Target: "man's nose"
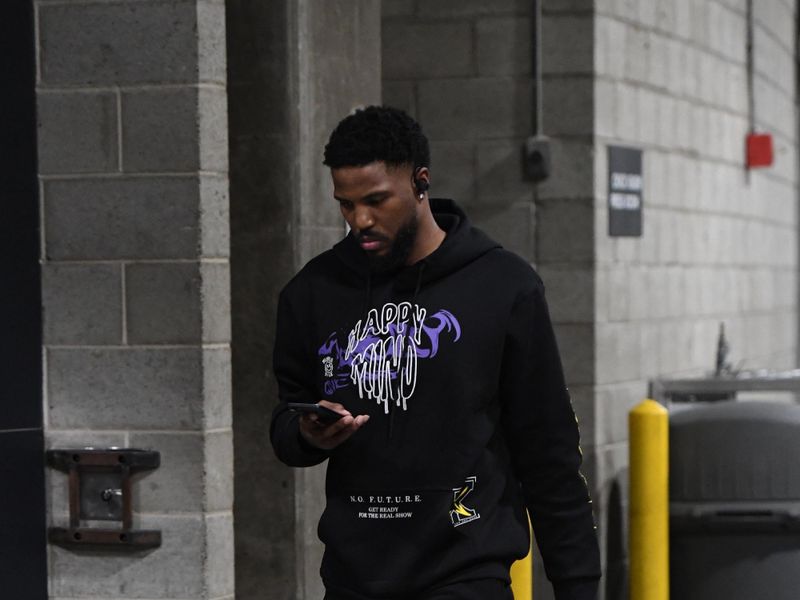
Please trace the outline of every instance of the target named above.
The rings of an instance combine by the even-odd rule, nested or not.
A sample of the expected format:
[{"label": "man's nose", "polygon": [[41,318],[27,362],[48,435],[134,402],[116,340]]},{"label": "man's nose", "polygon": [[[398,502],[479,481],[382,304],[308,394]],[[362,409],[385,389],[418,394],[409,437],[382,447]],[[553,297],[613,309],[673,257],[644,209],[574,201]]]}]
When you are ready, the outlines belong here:
[{"label": "man's nose", "polygon": [[368,229],[374,225],[374,218],[371,209],[368,207],[361,206],[356,208],[355,213],[355,223],[356,227],[359,231]]}]

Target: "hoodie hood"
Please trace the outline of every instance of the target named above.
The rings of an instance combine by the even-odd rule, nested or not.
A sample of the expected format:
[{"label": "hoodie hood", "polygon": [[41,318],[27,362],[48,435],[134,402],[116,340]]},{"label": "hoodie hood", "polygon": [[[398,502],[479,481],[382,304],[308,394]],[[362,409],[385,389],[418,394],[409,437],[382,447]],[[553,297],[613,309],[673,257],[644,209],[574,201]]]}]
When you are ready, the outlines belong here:
[{"label": "hoodie hood", "polygon": [[418,285],[424,285],[439,279],[465,266],[488,252],[501,246],[479,230],[472,226],[463,210],[451,199],[431,198],[430,202],[432,213],[439,227],[445,231],[446,237],[440,246],[431,254],[414,264],[400,267],[393,271],[377,273],[370,271],[367,254],[359,245],[352,231],[333,248],[336,257],[346,265],[356,276],[357,280],[371,279],[377,281],[390,278],[394,280],[395,290],[402,291],[414,289]]}]

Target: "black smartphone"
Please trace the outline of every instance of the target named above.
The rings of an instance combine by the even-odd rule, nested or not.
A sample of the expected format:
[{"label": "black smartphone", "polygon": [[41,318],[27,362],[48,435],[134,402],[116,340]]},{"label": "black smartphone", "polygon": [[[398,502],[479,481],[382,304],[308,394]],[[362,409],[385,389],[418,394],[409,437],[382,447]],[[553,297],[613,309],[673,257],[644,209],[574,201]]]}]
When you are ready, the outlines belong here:
[{"label": "black smartphone", "polygon": [[314,413],[317,415],[320,422],[326,425],[333,423],[342,417],[343,415],[318,404],[310,403],[295,403],[289,402],[287,407],[291,410],[307,413]]}]

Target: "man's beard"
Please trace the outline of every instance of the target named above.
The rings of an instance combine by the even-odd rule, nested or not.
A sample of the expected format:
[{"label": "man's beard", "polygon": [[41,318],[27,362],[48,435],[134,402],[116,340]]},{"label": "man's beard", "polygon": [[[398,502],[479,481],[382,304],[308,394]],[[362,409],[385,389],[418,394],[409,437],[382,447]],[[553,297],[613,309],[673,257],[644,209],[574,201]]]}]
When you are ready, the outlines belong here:
[{"label": "man's beard", "polygon": [[391,271],[405,264],[413,248],[418,232],[418,224],[414,214],[398,231],[395,238],[388,251],[385,255],[380,255],[371,253],[367,253],[371,271],[377,273]]}]

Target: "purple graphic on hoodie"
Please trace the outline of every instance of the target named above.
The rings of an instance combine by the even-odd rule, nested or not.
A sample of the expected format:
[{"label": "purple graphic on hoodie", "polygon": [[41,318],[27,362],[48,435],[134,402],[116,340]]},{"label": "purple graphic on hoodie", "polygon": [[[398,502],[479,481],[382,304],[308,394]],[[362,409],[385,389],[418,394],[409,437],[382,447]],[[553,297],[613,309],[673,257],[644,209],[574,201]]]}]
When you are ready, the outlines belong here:
[{"label": "purple graphic on hoodie", "polygon": [[416,386],[418,359],[432,358],[438,353],[440,340],[445,332],[451,334],[453,343],[460,339],[461,329],[459,322],[453,314],[443,309],[429,316],[425,309],[407,302],[398,304],[386,303],[379,309],[371,309],[365,318],[358,321],[348,335],[346,348],[342,348],[336,333],[332,333],[318,351],[325,369],[326,381],[324,387],[325,394],[329,396],[339,389],[355,385],[361,398],[366,396],[383,405],[385,413],[389,412],[389,401],[406,410],[408,400],[412,395]]}]

